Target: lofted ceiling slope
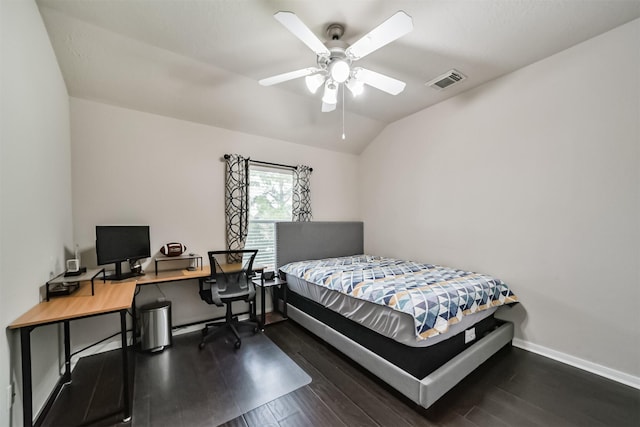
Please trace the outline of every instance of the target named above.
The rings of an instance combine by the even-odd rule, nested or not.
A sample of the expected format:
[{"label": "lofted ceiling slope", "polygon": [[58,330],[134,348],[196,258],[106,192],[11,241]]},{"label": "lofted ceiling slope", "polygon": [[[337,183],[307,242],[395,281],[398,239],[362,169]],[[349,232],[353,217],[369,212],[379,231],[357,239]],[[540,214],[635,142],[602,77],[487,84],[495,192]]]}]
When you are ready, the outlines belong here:
[{"label": "lofted ceiling slope", "polygon": [[[348,153],[359,153],[390,123],[640,17],[640,0],[482,0],[478,1],[456,0],[389,1],[337,0],[312,1],[194,0],[132,1],[110,0],[37,0],[70,95],[77,97],[276,139]],[[405,90],[396,97],[367,86],[363,95],[354,99],[347,90],[345,96],[345,141],[341,139],[343,123],[341,97],[335,112],[321,113],[321,93],[308,93],[303,78],[269,87],[259,86],[258,79],[315,65],[315,54],[272,17],[279,10],[293,12],[324,42],[327,24],[338,23],[345,25],[344,41],[351,44],[400,9],[413,17],[413,32],[359,60],[357,64],[407,82]],[[467,79],[445,90],[437,91],[423,84],[454,67],[466,75]]]}]

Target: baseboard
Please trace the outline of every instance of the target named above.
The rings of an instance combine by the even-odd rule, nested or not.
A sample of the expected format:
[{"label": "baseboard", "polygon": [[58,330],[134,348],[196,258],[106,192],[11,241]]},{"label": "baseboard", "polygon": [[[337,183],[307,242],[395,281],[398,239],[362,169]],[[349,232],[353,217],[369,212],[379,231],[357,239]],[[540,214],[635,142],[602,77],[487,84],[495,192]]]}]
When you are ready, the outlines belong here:
[{"label": "baseboard", "polygon": [[[119,349],[122,347],[121,335],[118,333],[117,335],[106,340],[98,344],[96,344],[82,351],[77,353],[71,357],[71,361],[70,368],[72,372],[78,362],[81,358]],[[131,331],[127,331],[127,342],[131,344],[132,340]],[[62,375],[64,368],[64,363],[60,368],[60,372]],[[64,355],[62,355],[61,361],[64,362]]]},{"label": "baseboard", "polygon": [[514,346],[546,357],[586,371],[623,384],[640,390],[640,377],[635,376],[592,362],[536,344],[520,339],[514,338],[512,342]]},{"label": "baseboard", "polygon": [[[119,349],[121,348],[121,337],[119,334],[103,342],[90,347],[81,352],[78,353],[71,358],[71,370],[73,370],[80,358]],[[196,323],[183,326],[172,326],[172,335],[176,336],[197,331],[202,330],[210,320],[223,320],[224,317],[202,321],[201,323]],[[238,316],[239,320],[249,320],[249,314],[242,314]],[[127,341],[131,346],[132,340],[132,336],[131,331],[128,331],[127,336]],[[64,367],[62,365],[60,374]]]}]

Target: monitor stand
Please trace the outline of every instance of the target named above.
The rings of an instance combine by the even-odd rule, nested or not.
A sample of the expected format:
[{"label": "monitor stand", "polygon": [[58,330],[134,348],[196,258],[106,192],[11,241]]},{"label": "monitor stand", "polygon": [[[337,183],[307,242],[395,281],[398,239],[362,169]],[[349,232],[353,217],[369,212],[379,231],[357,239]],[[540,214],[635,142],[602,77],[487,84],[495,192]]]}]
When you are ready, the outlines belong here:
[{"label": "monitor stand", "polygon": [[121,262],[116,262],[115,265],[116,268],[114,273],[106,275],[106,279],[108,280],[115,281],[119,281],[137,276],[137,274],[132,272],[127,272],[123,273],[122,271],[122,267]]}]

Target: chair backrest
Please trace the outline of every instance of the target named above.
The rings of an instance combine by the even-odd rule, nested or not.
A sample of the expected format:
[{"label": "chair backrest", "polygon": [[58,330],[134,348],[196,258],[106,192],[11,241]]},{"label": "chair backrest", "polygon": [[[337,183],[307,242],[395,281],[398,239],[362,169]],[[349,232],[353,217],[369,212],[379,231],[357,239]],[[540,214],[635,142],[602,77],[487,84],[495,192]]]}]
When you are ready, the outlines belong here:
[{"label": "chair backrest", "polygon": [[[225,250],[223,251],[209,251],[208,253],[211,269],[211,275],[207,281],[210,286],[210,293],[212,302],[217,305],[223,305],[223,300],[252,300],[255,295],[255,287],[252,281],[252,273],[253,263],[259,250]],[[221,264],[216,257],[216,255],[220,256],[225,255],[225,260],[231,257],[237,259],[242,259],[242,262],[235,264]],[[201,288],[201,297],[203,293]],[[203,297],[208,303],[208,300]]]}]

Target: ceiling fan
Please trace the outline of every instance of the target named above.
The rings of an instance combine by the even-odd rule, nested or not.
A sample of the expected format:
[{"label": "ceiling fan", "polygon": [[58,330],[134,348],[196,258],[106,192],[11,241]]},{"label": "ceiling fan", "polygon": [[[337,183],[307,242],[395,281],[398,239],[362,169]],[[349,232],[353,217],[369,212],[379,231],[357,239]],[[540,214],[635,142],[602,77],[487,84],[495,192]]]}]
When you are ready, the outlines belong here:
[{"label": "ceiling fan", "polygon": [[324,43],[292,12],[280,11],[273,15],[280,23],[305,44],[317,55],[317,66],[305,68],[258,80],[260,85],[269,86],[298,78],[305,77],[306,84],[311,93],[316,93],[319,88],[324,85],[324,91],[322,99],[322,112],[329,112],[336,109],[339,84],[343,84],[356,96],[362,93],[365,84],[395,96],[404,90],[406,84],[400,80],[360,67],[354,67],[353,63],[410,32],[413,28],[412,18],[403,11],[399,11],[351,45],[341,39],[344,33],[344,27],[339,24],[330,24],[327,29],[328,42]]}]

